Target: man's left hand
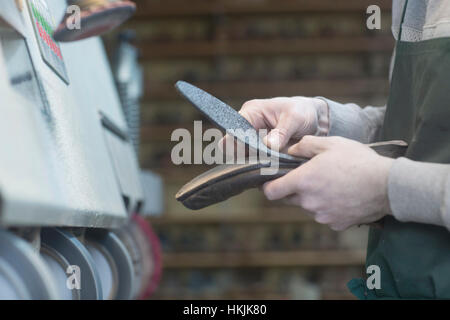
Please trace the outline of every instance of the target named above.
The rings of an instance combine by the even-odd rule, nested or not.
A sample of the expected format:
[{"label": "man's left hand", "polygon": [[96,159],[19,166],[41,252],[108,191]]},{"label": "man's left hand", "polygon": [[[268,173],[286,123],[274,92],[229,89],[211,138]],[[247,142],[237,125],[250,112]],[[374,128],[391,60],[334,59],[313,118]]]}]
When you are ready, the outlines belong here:
[{"label": "man's left hand", "polygon": [[336,231],[344,230],[354,225],[367,224],[378,220],[390,212],[387,187],[389,170],[394,160],[389,158],[380,156],[368,146],[355,141],[340,137],[327,137],[305,136],[300,141],[289,148],[288,153],[294,156],[311,158],[311,160],[280,178],[266,183],[263,188],[266,197],[270,200],[284,199],[286,203],[302,207],[313,213],[315,220],[319,223],[326,224]]}]

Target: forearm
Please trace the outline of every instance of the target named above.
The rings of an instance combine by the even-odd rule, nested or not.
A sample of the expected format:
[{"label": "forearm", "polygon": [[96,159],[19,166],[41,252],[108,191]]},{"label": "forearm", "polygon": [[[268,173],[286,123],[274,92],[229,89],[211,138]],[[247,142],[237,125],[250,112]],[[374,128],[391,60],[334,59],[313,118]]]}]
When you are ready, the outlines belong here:
[{"label": "forearm", "polygon": [[370,143],[378,140],[384,117],[386,108],[384,107],[372,107],[370,106],[363,108],[355,104],[341,104],[322,97],[318,97],[326,102],[328,106],[328,124],[329,122],[328,136],[340,136],[364,143]]},{"label": "forearm", "polygon": [[437,164],[413,161],[405,158],[400,158],[395,160],[390,170],[388,180],[388,192],[389,202],[393,216],[398,220],[404,222],[413,222],[430,224],[443,226],[450,230],[450,164]]}]

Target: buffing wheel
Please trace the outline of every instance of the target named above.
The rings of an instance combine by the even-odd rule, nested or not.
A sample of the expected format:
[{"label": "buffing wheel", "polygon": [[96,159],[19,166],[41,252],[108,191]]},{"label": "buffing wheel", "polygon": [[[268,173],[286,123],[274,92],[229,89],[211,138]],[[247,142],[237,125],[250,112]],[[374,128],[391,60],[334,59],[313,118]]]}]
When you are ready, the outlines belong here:
[{"label": "buffing wheel", "polygon": [[80,40],[94,36],[98,36],[113,29],[121,24],[134,14],[136,6],[133,2],[125,0],[113,2],[107,1],[95,1],[88,5],[83,5],[83,0],[74,3],[79,5],[81,9],[80,16],[81,14],[80,21],[81,26],[80,29],[72,29],[67,28],[72,24],[67,20],[72,19],[72,14],[66,14],[61,22],[54,32],[53,37],[56,41],[67,42]]},{"label": "buffing wheel", "polygon": [[162,273],[162,251],[159,240],[148,221],[145,220],[142,216],[135,214],[132,218],[135,224],[139,230],[138,234],[142,235],[145,238],[137,237],[138,240],[145,240],[140,242],[141,248],[146,251],[149,256],[152,267],[151,273],[147,275],[146,284],[142,289],[140,296],[138,298],[142,300],[148,299],[154,292],[158,286],[161,279]]}]

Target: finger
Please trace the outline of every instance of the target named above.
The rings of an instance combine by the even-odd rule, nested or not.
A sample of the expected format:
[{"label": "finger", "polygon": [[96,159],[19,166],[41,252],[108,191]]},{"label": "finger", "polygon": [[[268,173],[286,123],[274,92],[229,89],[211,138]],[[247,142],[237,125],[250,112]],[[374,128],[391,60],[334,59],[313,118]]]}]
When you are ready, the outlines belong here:
[{"label": "finger", "polygon": [[279,150],[278,151],[278,152],[285,153],[287,154],[288,152],[289,147],[290,147],[295,144],[299,141],[299,139],[293,138],[291,138],[285,146]]},{"label": "finger", "polygon": [[308,136],[304,136],[299,142],[295,144],[288,148],[288,154],[298,157],[311,158],[331,148],[335,143],[334,137],[324,137]]},{"label": "finger", "polygon": [[264,193],[268,200],[278,200],[297,193],[299,189],[298,186],[298,182],[301,177],[300,171],[302,167],[300,167],[291,171],[287,174],[277,179],[268,182],[263,185],[263,189]]},{"label": "finger", "polygon": [[[256,99],[250,100],[244,103],[239,111],[240,114],[245,118],[257,129],[272,129],[276,127],[279,120],[277,115],[280,111],[283,105],[285,105],[291,99],[284,97],[274,97],[276,98],[262,99]],[[294,122],[295,122],[290,115],[287,118]],[[298,123],[295,124],[298,126]]]},{"label": "finger", "polygon": [[256,130],[263,129],[271,129],[266,120],[264,113],[269,105],[271,104],[270,99],[254,99],[248,101],[244,103],[239,111],[239,112]]},{"label": "finger", "polygon": [[270,131],[268,135],[264,139],[264,143],[269,147],[274,150],[279,151],[285,148],[288,144],[293,136],[297,133],[299,125],[290,114],[285,112],[286,113],[281,113],[274,129]]}]

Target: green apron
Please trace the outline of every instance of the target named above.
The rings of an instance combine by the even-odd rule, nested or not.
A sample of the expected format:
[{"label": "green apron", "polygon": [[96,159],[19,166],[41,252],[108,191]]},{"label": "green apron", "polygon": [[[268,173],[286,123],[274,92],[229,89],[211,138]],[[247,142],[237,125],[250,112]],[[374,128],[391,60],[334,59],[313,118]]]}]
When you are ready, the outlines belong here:
[{"label": "green apron", "polygon": [[[450,37],[414,42],[397,41],[395,63],[391,81],[391,86],[382,133],[382,140],[392,140],[401,139],[410,143],[405,157],[417,161],[441,163],[450,163]],[[381,288],[369,290],[364,279],[353,279],[347,286],[359,299],[423,299],[450,298],[450,231],[443,227],[416,223],[401,223],[391,216],[386,216],[383,220],[383,228],[370,228],[366,262],[366,268],[372,264],[380,267]]]}]

